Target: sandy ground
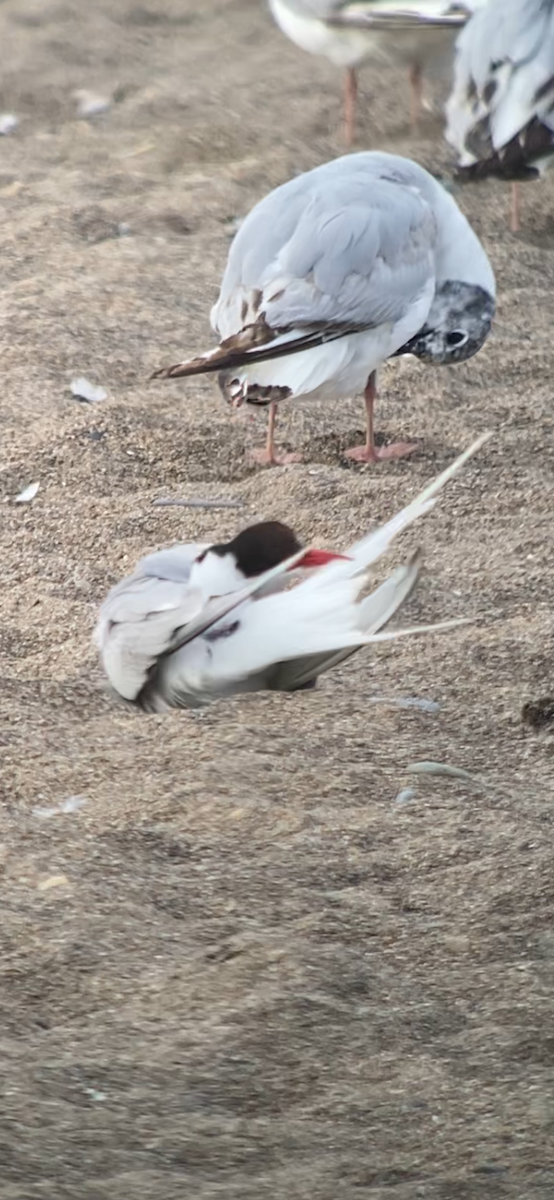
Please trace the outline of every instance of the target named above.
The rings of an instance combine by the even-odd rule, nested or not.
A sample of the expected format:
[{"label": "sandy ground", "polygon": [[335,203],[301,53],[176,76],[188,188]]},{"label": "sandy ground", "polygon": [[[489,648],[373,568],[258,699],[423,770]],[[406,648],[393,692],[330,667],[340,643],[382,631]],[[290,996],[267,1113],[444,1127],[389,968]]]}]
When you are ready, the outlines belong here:
[{"label": "sandy ground", "polygon": [[[2,0],[0,22],[3,65],[0,108],[21,118],[16,135],[0,140],[2,359],[0,474],[2,499],[1,746],[2,832],[0,1190],[1,1200],[176,1200],[249,1197],[253,1200],[501,1200],[550,1200],[554,1194],[552,736],[522,723],[522,703],[552,693],[553,441],[551,309],[554,279],[553,184],[524,188],[524,231],[517,239],[507,230],[508,189],[492,182],[459,197],[490,253],[499,283],[499,327],[477,359],[448,373],[405,362],[385,372],[378,416],[380,433],[422,439],[414,459],[373,469],[350,466],[340,454],[363,430],[361,402],[285,414],[280,428],[284,444],[305,450],[306,464],[270,472],[248,468],[245,451],[264,437],[264,419],[232,421],[212,382],[149,384],[152,368],[210,344],[208,318],[235,221],[273,185],[338,153],[339,77],[330,65],[300,54],[278,34],[258,0],[100,0]],[[341,546],[403,503],[487,427],[497,436],[450,487],[439,508],[401,547],[423,546],[428,569],[406,617],[473,616],[474,627],[360,654],[310,694],[248,698],[214,706],[203,717],[148,718],[124,710],[107,694],[89,642],[96,608],[110,584],[146,550],[180,539],[222,537],[256,516],[284,516],[306,540]],[[436,172],[449,169],[439,120],[428,116],[418,141],[407,138],[407,82],[391,71],[363,72],[359,146],[408,153]],[[394,803],[412,761],[429,758],[467,768],[480,784],[421,777],[411,804]],[[74,88],[114,95],[112,110],[95,124],[76,120]],[[152,507],[166,495],[241,499],[239,512]],[[83,373],[110,393],[102,405],[79,405],[67,384]],[[431,698],[441,706],[436,714],[371,702],[375,696]],[[35,812],[75,796],[86,799],[80,810],[48,819]],[[41,491],[28,506],[7,502],[34,480]]]}]

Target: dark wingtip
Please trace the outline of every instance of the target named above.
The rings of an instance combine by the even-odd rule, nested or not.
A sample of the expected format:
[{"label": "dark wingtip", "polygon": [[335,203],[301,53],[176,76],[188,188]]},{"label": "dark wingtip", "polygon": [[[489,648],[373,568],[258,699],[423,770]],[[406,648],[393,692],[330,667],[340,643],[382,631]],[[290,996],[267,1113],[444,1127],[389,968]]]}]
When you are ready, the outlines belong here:
[{"label": "dark wingtip", "polygon": [[159,368],[152,373],[149,378],[150,380],[159,379],[165,379],[176,378],[183,374],[187,374],[188,372],[182,369],[182,364],[172,365],[173,366]]},{"label": "dark wingtip", "polygon": [[198,374],[211,373],[220,370],[221,366],[225,364],[224,359],[220,359],[216,356],[207,355],[186,361],[179,362],[168,367],[163,367],[156,370],[150,377],[152,379],[173,379],[193,376]]}]

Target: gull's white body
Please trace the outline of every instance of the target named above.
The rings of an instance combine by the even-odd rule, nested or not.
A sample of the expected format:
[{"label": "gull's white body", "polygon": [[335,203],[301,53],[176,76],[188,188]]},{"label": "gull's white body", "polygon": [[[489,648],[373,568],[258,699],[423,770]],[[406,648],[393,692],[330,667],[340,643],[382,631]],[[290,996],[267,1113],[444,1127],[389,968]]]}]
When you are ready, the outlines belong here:
[{"label": "gull's white body", "polygon": [[289,0],[269,0],[269,5],[276,23],[288,39],[301,49],[309,53],[327,58],[337,67],[356,67],[371,54],[372,40],[365,31],[353,30],[338,30],[329,26],[315,14],[311,14]]},{"label": "gull's white body", "polygon": [[140,561],[133,575],[112,589],[100,611],[95,638],[104,668],[113,687],[123,698],[151,711],[163,711],[172,707],[193,707],[232,693],[269,689],[292,690],[309,682],[366,643],[400,635],[401,631],[379,634],[414,587],[420,566],[414,558],[398,569],[370,595],[360,601],[360,595],[371,578],[371,566],[385,553],[394,537],[434,506],[436,493],[486,438],[486,434],[434,481],[414,501],[384,525],[348,549],[347,556],[297,579],[293,570],[304,554],[303,550],[248,584],[237,577],[230,562],[209,554],[198,564],[195,559],[207,547],[186,545],[158,552]]}]

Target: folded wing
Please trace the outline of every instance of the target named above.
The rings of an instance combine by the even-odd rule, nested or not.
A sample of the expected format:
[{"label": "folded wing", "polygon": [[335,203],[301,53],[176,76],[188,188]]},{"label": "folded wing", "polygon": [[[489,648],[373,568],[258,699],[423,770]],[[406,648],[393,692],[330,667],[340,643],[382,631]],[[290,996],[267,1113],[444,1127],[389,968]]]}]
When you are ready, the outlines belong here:
[{"label": "folded wing", "polygon": [[455,29],[463,26],[469,17],[469,6],[451,4],[446,0],[431,0],[427,3],[410,0],[396,0],[396,4],[389,0],[354,0],[339,7],[326,18],[326,23],[331,26],[341,28],[353,28],[387,32],[418,30],[425,27],[432,28]]}]

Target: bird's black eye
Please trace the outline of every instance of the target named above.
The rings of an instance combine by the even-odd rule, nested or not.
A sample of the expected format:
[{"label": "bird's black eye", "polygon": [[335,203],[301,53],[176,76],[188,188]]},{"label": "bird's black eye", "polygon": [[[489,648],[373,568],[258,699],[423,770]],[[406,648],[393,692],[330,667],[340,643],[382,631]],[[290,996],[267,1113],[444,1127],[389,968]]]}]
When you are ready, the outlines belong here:
[{"label": "bird's black eye", "polygon": [[450,347],[454,347],[460,345],[467,340],[467,334],[463,331],[454,331],[446,334],[446,344]]}]

